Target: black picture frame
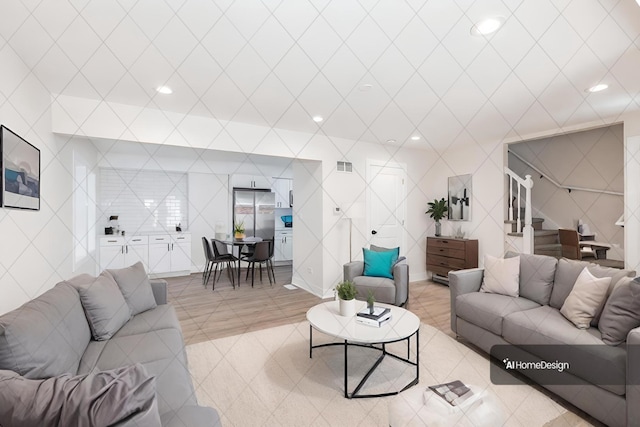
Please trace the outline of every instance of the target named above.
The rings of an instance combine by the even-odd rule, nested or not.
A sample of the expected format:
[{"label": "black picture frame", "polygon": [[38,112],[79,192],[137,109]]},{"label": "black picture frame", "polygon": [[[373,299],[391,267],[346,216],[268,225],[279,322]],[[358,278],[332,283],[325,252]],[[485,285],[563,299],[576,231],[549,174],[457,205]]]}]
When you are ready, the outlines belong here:
[{"label": "black picture frame", "polygon": [[2,175],[0,181],[0,202],[3,207],[9,208],[40,211],[41,187],[41,154],[39,149],[2,124],[0,130],[0,170]]}]

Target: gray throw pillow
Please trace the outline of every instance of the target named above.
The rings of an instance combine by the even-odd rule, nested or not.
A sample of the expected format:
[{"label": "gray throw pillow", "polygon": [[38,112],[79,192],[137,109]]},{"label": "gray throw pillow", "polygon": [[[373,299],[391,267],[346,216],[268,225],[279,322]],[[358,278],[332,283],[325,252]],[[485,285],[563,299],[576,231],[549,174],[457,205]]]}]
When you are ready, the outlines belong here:
[{"label": "gray throw pillow", "polygon": [[131,310],[132,315],[136,315],[140,313],[154,308],[157,306],[147,274],[142,263],[139,262],[129,267],[121,269],[106,270],[114,278]]},{"label": "gray throw pillow", "polygon": [[520,256],[519,296],[523,297],[536,302],[542,305],[548,305],[549,303],[553,287],[555,273],[558,260],[550,256],[527,254],[521,254],[509,251],[505,254],[505,258],[511,258],[516,256]]},{"label": "gray throw pillow", "polygon": [[640,326],[640,277],[633,280],[625,280],[615,287],[607,301],[602,312],[598,327],[601,332],[603,342],[609,345],[618,345],[626,341],[627,334],[633,329]]},{"label": "gray throw pillow", "polygon": [[145,426],[160,426],[160,419],[157,406],[155,378],[148,375],[144,367],[140,364],[86,375],[74,376],[67,374],[42,380],[29,380],[10,371],[0,371],[0,417],[3,427],[32,426],[110,426],[126,420],[132,425]]},{"label": "gray throw pillow", "polygon": [[120,290],[116,282],[110,274],[104,272],[96,278],[89,276],[79,280],[76,277],[68,282],[77,289],[91,329],[94,339],[98,341],[106,340],[112,337],[131,317],[131,311]]}]

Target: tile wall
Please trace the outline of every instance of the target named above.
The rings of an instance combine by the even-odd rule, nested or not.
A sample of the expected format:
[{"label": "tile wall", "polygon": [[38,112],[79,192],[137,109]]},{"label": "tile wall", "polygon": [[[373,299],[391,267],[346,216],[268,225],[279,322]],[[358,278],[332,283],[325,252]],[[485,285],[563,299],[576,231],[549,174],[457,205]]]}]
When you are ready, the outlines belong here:
[{"label": "tile wall", "polygon": [[109,216],[118,214],[120,229],[130,233],[138,233],[175,231],[175,227],[179,222],[184,230],[188,230],[188,179],[186,173],[159,171],[132,170],[101,168],[99,182],[99,207],[98,226],[101,233],[109,223]]}]

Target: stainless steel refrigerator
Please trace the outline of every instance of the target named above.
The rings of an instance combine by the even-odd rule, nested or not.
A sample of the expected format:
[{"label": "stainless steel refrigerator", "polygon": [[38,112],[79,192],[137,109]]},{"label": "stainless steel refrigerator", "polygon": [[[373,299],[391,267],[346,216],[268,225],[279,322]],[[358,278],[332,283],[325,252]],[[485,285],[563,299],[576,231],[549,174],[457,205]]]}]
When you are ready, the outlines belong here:
[{"label": "stainless steel refrigerator", "polygon": [[275,194],[269,190],[257,190],[233,188],[233,226],[240,222],[244,224],[246,237],[260,237],[265,240],[274,238],[275,218]]}]

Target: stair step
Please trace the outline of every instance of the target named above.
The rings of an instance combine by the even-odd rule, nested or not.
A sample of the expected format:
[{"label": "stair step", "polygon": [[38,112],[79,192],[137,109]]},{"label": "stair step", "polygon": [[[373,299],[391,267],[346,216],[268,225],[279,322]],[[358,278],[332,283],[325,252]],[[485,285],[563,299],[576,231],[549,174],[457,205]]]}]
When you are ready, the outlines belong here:
[{"label": "stair step", "polygon": [[[532,227],[534,230],[538,230],[542,229],[542,224],[545,220],[543,218],[535,217],[533,218],[532,219]],[[518,228],[520,224],[520,221],[512,220],[505,220],[504,223],[507,224],[511,224],[512,233],[513,232],[517,232]]]},{"label": "stair step", "polygon": [[[557,230],[550,230],[542,229],[540,230],[534,230],[534,238],[550,236],[557,236]],[[515,232],[512,232],[510,233],[506,233],[510,236],[518,237],[522,237],[524,233],[520,232],[519,233]]]},{"label": "stair step", "polygon": [[562,256],[562,245],[555,243],[557,244],[552,244],[534,245],[534,254],[552,256],[558,258]]},{"label": "stair step", "polygon": [[[532,224],[535,223],[541,223],[545,220],[543,218],[539,218],[536,217],[532,218]],[[504,223],[507,224],[516,224],[520,221],[512,220],[504,220]]]}]

